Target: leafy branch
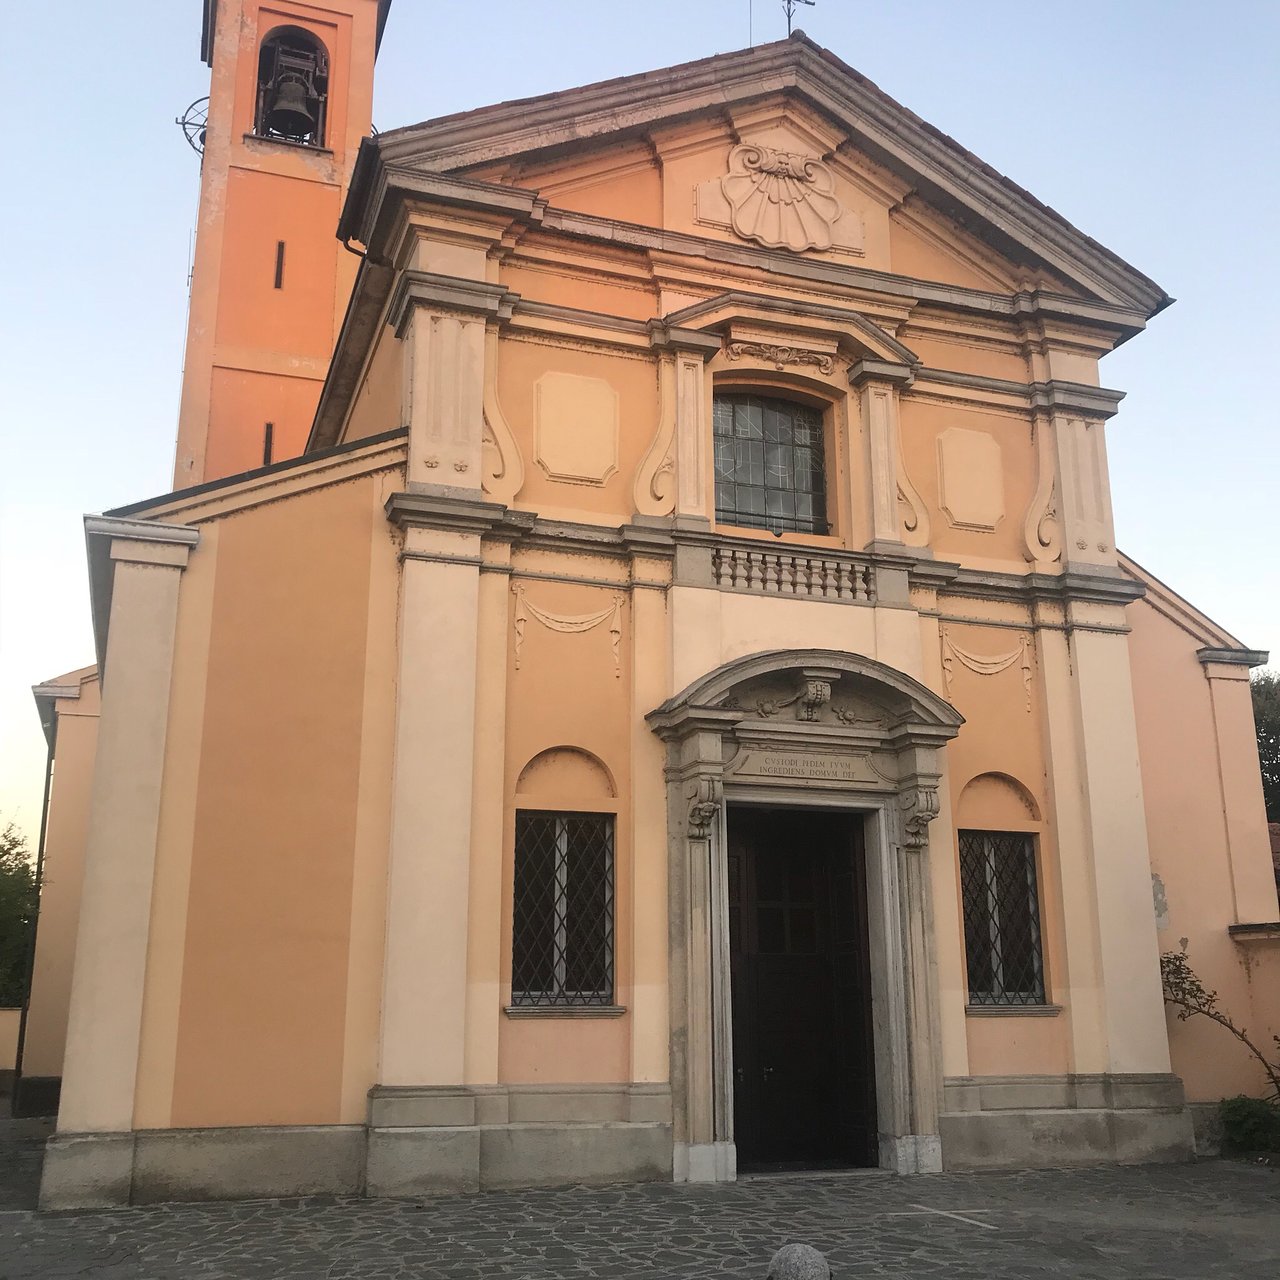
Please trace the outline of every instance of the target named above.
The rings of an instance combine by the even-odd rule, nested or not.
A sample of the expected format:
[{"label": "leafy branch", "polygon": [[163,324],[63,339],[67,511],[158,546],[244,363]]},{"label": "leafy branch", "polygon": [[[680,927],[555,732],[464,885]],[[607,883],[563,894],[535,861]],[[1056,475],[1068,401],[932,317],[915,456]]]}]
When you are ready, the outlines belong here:
[{"label": "leafy branch", "polygon": [[1223,1027],[1245,1046],[1263,1067],[1271,1089],[1271,1099],[1280,1102],[1280,1036],[1273,1036],[1277,1051],[1277,1059],[1272,1062],[1249,1037],[1245,1028],[1238,1027],[1220,1007],[1218,993],[1207,988],[1191,967],[1187,955],[1187,938],[1180,939],[1180,951],[1160,954],[1160,965],[1165,1001],[1176,1008],[1179,1020],[1185,1021],[1196,1015],[1203,1016]]}]

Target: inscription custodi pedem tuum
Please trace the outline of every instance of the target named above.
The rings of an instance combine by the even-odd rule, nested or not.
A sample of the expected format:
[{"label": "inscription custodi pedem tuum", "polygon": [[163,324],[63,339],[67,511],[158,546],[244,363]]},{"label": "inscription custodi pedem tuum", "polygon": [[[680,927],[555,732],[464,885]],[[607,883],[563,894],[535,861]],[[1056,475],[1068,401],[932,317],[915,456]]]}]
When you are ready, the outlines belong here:
[{"label": "inscription custodi pedem tuum", "polygon": [[875,774],[865,756],[858,754],[843,755],[807,753],[782,753],[749,751],[740,765],[731,770],[735,774],[774,778],[787,778],[824,782],[856,782],[884,787],[886,781]]}]

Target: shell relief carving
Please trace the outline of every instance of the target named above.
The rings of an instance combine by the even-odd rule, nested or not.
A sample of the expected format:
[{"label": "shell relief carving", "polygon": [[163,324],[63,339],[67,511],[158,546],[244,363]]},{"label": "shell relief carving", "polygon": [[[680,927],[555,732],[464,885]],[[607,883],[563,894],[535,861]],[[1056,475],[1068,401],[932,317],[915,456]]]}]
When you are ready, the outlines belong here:
[{"label": "shell relief carving", "polygon": [[720,190],[728,205],[728,221],[737,235],[770,247],[800,252],[811,249],[826,250],[836,246],[859,250],[863,246],[860,219],[845,210],[836,194],[835,175],[827,164],[814,157],[747,143],[734,146],[729,154],[729,171],[720,181]]}]

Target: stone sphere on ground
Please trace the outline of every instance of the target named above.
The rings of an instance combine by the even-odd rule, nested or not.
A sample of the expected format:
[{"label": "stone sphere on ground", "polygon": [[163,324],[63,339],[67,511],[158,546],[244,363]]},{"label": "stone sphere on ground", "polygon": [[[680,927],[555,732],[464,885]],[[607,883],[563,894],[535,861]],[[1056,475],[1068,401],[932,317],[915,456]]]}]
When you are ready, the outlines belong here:
[{"label": "stone sphere on ground", "polygon": [[832,1274],[830,1266],[822,1253],[810,1245],[793,1243],[783,1246],[774,1256],[769,1266],[768,1280],[829,1280]]}]

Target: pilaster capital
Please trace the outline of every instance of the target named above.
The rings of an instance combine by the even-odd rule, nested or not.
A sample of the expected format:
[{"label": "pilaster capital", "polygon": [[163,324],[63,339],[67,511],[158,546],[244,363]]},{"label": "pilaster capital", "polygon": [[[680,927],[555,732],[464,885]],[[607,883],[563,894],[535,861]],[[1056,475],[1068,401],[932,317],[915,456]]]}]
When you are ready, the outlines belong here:
[{"label": "pilaster capital", "polygon": [[1270,657],[1269,651],[1261,651],[1242,648],[1214,647],[1206,646],[1197,649],[1197,657],[1204,668],[1207,678],[1247,678],[1247,671],[1252,668],[1266,665]]},{"label": "pilaster capital", "polygon": [[403,337],[410,317],[416,308],[422,307],[450,313],[468,315],[486,320],[505,321],[511,318],[520,295],[498,284],[413,270],[401,273],[393,289],[387,320],[393,326],[398,337]]},{"label": "pilaster capital", "polygon": [[1059,413],[1078,414],[1090,417],[1105,419],[1115,416],[1125,392],[1060,380],[1052,380],[1031,384],[1031,408]]},{"label": "pilaster capital", "polygon": [[863,358],[854,363],[848,370],[849,385],[861,389],[864,385],[876,383],[887,384],[902,389],[910,387],[914,380],[915,374],[914,369],[908,364],[870,358]]},{"label": "pilaster capital", "polygon": [[188,561],[191,549],[199,543],[200,531],[191,526],[100,516],[87,516],[84,522],[87,542],[92,552],[95,545],[105,549],[108,560],[184,569]]},{"label": "pilaster capital", "polygon": [[723,342],[718,335],[670,324],[664,320],[652,319],[647,324],[652,349],[659,352],[685,353],[707,361],[721,352]]}]

